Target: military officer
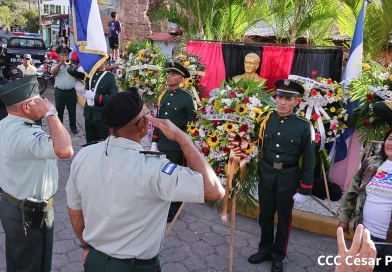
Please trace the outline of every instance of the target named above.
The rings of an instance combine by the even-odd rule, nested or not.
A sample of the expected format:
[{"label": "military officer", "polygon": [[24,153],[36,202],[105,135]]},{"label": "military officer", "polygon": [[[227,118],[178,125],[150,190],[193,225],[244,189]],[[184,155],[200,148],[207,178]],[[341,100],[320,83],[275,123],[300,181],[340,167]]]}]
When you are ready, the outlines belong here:
[{"label": "military officer", "polygon": [[[116,80],[115,75],[105,70],[105,62],[96,71],[92,78],[87,78],[85,81],[85,86],[86,92],[85,96],[87,100],[84,109],[86,137],[87,143],[103,140],[107,138],[109,129],[102,121],[102,109],[104,105],[109,99],[111,96],[119,91]],[[68,73],[80,80],[85,80],[85,74],[77,67],[68,67]]]},{"label": "military officer", "polygon": [[[103,120],[110,128],[114,137],[110,136],[105,142],[88,146],[80,151],[73,161],[68,182],[66,187],[68,210],[73,228],[84,249],[83,256],[85,272],[126,272],[156,272],[161,271],[158,256],[162,243],[170,201],[182,201],[200,203],[207,201],[217,201],[224,196],[224,190],[214,172],[208,163],[198,151],[188,136],[168,120],[159,120],[150,117],[151,111],[145,106],[135,87],[116,94],[105,104],[103,111]],[[184,152],[189,164],[189,168],[180,166],[166,159],[164,155],[145,151],[139,143],[148,133],[149,120],[155,122],[163,135],[169,139],[178,143]]]},{"label": "military officer", "polygon": [[[195,103],[191,95],[183,90],[180,86],[184,79],[190,77],[189,71],[183,66],[177,63],[170,63],[168,73],[167,80],[168,90],[163,93],[158,100],[158,113],[157,117],[161,119],[168,119],[183,131],[186,131],[187,125],[189,122],[193,122],[196,118],[195,109]],[[184,165],[185,161],[183,152],[179,144],[176,142],[167,138],[158,128],[155,127],[152,138],[152,150],[158,150],[167,154],[165,155],[170,161],[179,165]],[[172,203],[169,211],[168,222],[171,222],[181,205],[181,201],[176,203]]]},{"label": "military officer", "polygon": [[[259,184],[259,199],[260,213],[259,222],[261,229],[261,237],[258,253],[249,257],[248,262],[254,264],[273,259],[272,272],[284,271],[282,261],[285,257],[291,226],[293,200],[301,202],[306,200],[306,196],[311,195],[313,182],[315,146],[314,139],[314,129],[308,120],[293,113],[293,109],[297,106],[297,97],[305,91],[299,83],[288,80],[280,80],[275,83],[277,89],[276,98],[277,110],[264,113],[261,124],[260,135],[263,154]],[[278,224],[275,239],[274,236],[274,215],[277,210],[278,216]]]},{"label": "military officer", "polygon": [[69,64],[66,64],[65,61],[68,57],[68,50],[62,47],[59,51],[59,63],[52,66],[51,73],[55,78],[55,102],[56,108],[58,112],[58,116],[61,122],[63,122],[63,115],[66,106],[68,111],[69,116],[70,128],[73,134],[77,134],[78,130],[76,124],[76,112],[77,98],[75,86],[76,83],[75,78],[70,75],[67,71]]},{"label": "military officer", "polygon": [[[5,233],[6,263],[7,271],[11,272],[22,271],[32,271],[49,272],[51,267],[53,240],[53,227],[54,213],[53,208],[54,196],[58,187],[58,179],[57,158],[70,158],[73,154],[71,138],[57,116],[54,106],[46,99],[40,97],[36,76],[28,76],[0,87],[0,100],[7,106],[8,116],[0,121],[0,173],[0,185],[3,189],[3,196],[0,203],[0,217]],[[34,121],[42,117],[46,118],[49,126],[50,136],[41,130],[40,126],[35,125]]]}]

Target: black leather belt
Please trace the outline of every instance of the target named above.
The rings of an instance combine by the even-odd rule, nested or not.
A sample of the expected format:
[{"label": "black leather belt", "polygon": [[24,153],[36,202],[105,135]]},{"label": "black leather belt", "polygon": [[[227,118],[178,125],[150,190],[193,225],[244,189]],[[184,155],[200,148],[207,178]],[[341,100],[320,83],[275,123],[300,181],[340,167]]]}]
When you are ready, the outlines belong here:
[{"label": "black leather belt", "polygon": [[157,259],[157,257],[154,257],[150,259],[145,260],[141,259],[134,258],[122,259],[115,258],[108,255],[96,249],[90,245],[90,250],[92,250],[96,252],[99,255],[111,258],[115,260],[125,261],[137,266],[146,266],[153,265],[156,263]]},{"label": "black leather belt", "polygon": [[273,166],[273,168],[278,169],[292,168],[293,167],[298,166],[298,162],[284,163],[277,163],[272,161],[265,158],[263,158],[263,161],[267,163],[268,164]]},{"label": "black leather belt", "polygon": [[56,87],[57,90],[64,92],[68,92],[74,90],[76,89],[74,88],[72,88],[67,90],[61,89]]}]

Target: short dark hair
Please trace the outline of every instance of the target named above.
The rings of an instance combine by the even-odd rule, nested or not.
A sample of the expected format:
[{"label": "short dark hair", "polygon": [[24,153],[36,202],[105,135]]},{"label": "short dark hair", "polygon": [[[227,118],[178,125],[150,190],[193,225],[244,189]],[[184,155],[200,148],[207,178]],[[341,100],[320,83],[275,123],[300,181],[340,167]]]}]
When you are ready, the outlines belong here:
[{"label": "short dark hair", "polygon": [[386,133],[383,139],[383,143],[380,151],[379,154],[385,162],[385,160],[389,157],[386,154],[384,149],[386,140],[387,140],[390,135],[391,133],[392,135],[392,128],[390,128]]},{"label": "short dark hair", "polygon": [[116,17],[117,13],[118,12],[111,12],[111,17],[114,18]]}]

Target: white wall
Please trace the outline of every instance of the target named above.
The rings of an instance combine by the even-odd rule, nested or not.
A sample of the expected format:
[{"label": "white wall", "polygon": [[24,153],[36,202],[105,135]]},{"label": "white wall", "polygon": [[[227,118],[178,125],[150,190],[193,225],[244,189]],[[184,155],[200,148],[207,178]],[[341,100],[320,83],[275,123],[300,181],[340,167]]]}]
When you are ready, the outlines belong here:
[{"label": "white wall", "polygon": [[172,60],[172,56],[173,48],[178,46],[179,43],[177,42],[171,42],[157,41],[153,41],[153,45],[158,46],[161,48],[161,53],[165,55],[167,58],[167,59],[171,61]]},{"label": "white wall", "polygon": [[68,14],[69,4],[69,0],[52,0],[50,1],[42,1],[42,3],[40,5],[40,11],[41,15],[46,15],[44,12],[44,5],[57,5],[61,6],[61,14]]}]

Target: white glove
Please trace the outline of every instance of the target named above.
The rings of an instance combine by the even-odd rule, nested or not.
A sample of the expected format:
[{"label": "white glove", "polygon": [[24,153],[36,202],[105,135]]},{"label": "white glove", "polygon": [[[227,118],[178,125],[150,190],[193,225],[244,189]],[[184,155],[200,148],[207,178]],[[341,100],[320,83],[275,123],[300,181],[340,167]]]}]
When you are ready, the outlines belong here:
[{"label": "white glove", "polygon": [[82,66],[79,66],[76,71],[82,73],[84,73],[85,72]]},{"label": "white glove", "polygon": [[151,147],[150,151],[159,151],[158,148],[158,143],[154,142],[153,141]]},{"label": "white glove", "polygon": [[297,193],[293,196],[293,200],[298,203],[300,203],[305,202],[308,198],[309,197],[304,195]]},{"label": "white glove", "polygon": [[85,94],[85,98],[88,99],[94,99],[95,97],[96,92],[95,94],[95,92],[90,90],[86,90]]}]

